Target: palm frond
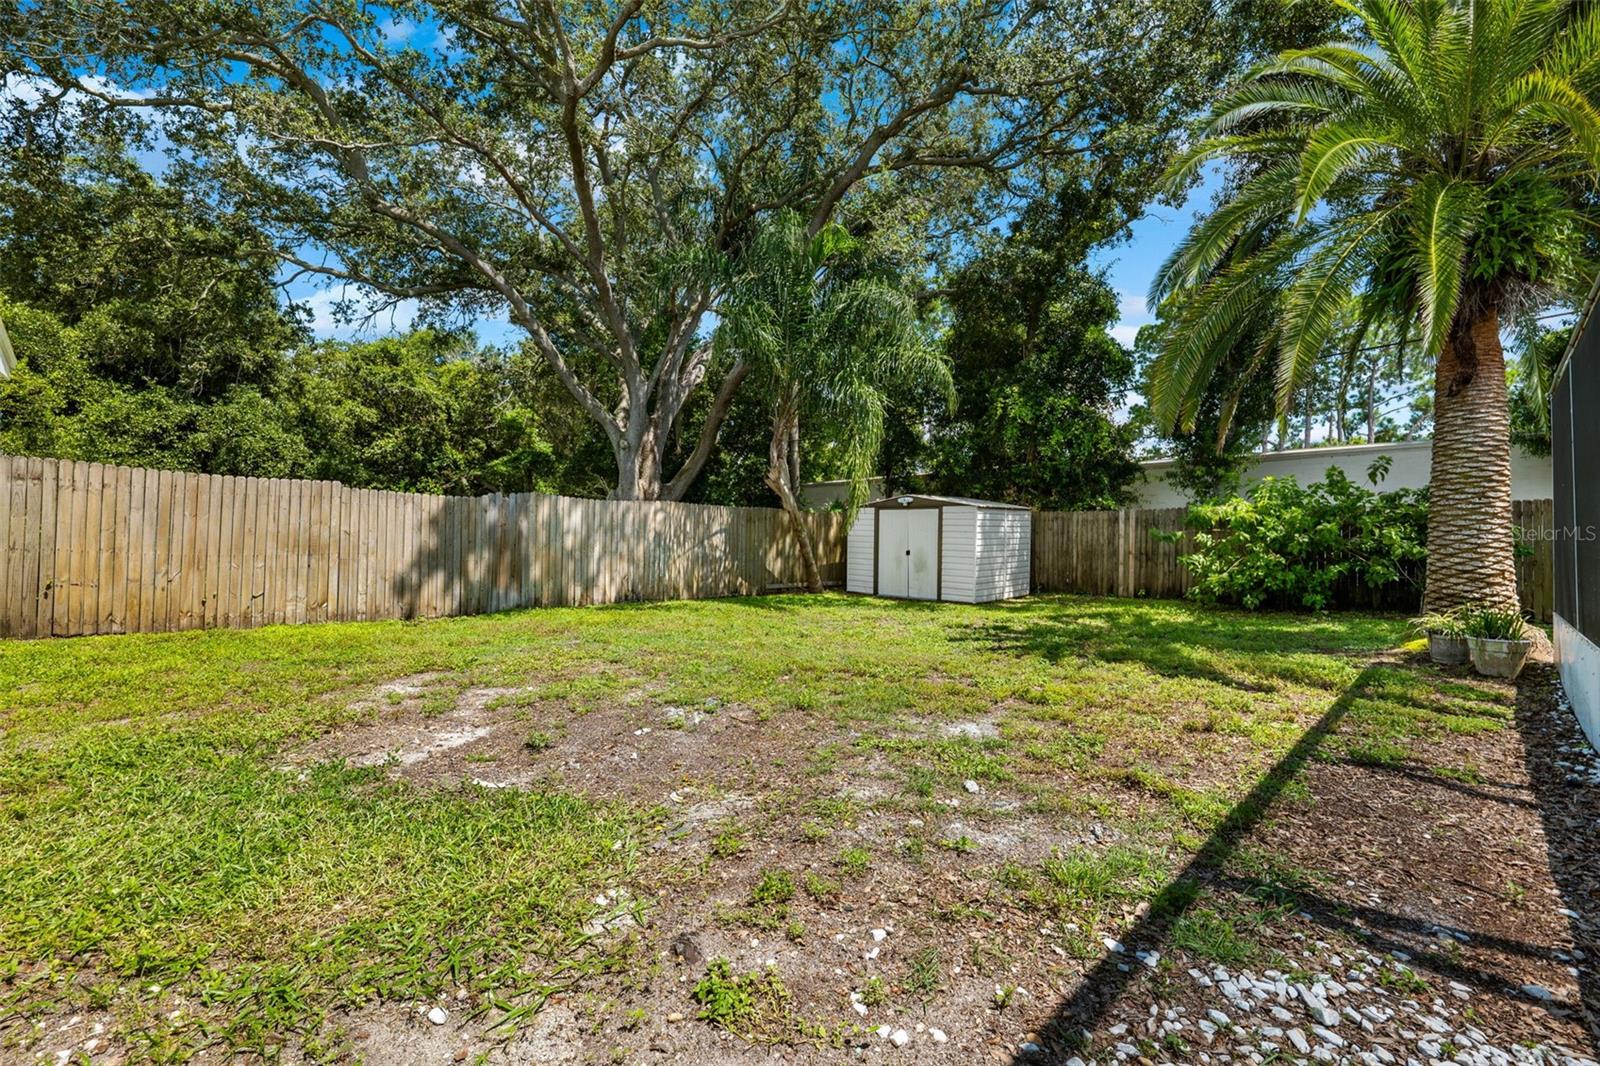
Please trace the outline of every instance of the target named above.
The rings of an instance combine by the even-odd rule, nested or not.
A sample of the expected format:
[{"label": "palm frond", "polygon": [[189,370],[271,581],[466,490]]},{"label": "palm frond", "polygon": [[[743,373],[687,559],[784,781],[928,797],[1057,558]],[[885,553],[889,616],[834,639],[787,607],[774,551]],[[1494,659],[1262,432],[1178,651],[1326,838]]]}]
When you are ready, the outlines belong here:
[{"label": "palm frond", "polygon": [[1294,207],[1297,217],[1303,220],[1342,176],[1359,167],[1369,166],[1377,155],[1386,149],[1398,147],[1383,129],[1376,127],[1362,116],[1324,125],[1312,134],[1301,157],[1296,201]]},{"label": "palm frond", "polygon": [[1463,262],[1468,240],[1482,220],[1482,192],[1467,182],[1429,176],[1419,186],[1412,201],[1411,229],[1414,248],[1413,259],[1420,308],[1424,352],[1437,356],[1449,334],[1460,294]]}]

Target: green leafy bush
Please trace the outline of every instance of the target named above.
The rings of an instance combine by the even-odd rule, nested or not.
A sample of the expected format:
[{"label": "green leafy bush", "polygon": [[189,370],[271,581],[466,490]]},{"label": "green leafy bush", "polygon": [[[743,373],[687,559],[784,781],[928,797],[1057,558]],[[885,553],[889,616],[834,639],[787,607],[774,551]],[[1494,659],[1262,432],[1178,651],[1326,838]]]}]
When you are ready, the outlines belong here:
[{"label": "green leafy bush", "polygon": [[1320,610],[1338,606],[1413,606],[1420,591],[1426,547],[1427,499],[1425,490],[1376,491],[1355,484],[1339,468],[1330,467],[1321,483],[1301,487],[1293,478],[1262,480],[1247,496],[1191,505],[1186,522],[1195,531],[1192,550],[1181,560],[1196,578],[1190,596],[1207,603],[1236,603],[1252,609],[1263,606],[1304,607]]}]

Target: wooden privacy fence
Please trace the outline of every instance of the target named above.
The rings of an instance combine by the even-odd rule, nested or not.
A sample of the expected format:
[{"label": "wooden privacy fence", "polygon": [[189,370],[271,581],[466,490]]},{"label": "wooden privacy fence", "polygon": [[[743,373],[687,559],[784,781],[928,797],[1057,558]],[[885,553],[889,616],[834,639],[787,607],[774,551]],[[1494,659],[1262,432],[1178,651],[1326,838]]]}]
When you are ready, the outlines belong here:
[{"label": "wooden privacy fence", "polygon": [[[1033,520],[1033,586],[1036,591],[1131,597],[1180,598],[1193,586],[1190,574],[1180,561],[1193,537],[1186,531],[1181,543],[1152,535],[1184,531],[1185,508],[1075,512],[1035,512]],[[1550,621],[1553,601],[1553,506],[1551,500],[1519,500],[1513,502],[1513,520],[1521,543],[1516,564],[1521,606],[1540,622]]]},{"label": "wooden privacy fence", "polygon": [[[803,580],[792,524],[780,510],[757,508],[594,500],[530,494],[453,497],[349,488],[336,482],[190,474],[59,460],[0,456],[0,637],[55,636],[471,614],[521,607],[756,594]],[[809,515],[825,581],[842,582],[845,529],[839,514]]]}]

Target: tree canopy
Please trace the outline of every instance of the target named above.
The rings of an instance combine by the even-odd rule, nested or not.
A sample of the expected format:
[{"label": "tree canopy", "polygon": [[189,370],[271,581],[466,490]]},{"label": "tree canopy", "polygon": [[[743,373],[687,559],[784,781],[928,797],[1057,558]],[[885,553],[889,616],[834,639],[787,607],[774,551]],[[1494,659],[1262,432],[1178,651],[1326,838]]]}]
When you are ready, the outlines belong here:
[{"label": "tree canopy", "polygon": [[[146,112],[226,217],[247,217],[297,270],[359,283],[379,301],[418,300],[432,317],[506,315],[611,445],[618,496],[681,498],[703,465],[747,366],[716,365],[706,326],[725,294],[726,263],[768,213],[793,208],[813,234],[835,219],[934,269],[963,254],[973,235],[1068,174],[1140,175],[1166,159],[1175,130],[1238,56],[1238,35],[1209,0],[1127,0],[1087,6],[1073,0],[901,2],[861,0],[812,7],[771,0],[672,0],[504,5],[458,0],[387,4],[285,0],[243,6],[172,0],[128,5],[114,0],[7,0],[0,21],[9,73],[73,91],[45,94],[37,107],[79,122],[83,113]],[[692,447],[673,446],[700,391],[711,391]]]}]

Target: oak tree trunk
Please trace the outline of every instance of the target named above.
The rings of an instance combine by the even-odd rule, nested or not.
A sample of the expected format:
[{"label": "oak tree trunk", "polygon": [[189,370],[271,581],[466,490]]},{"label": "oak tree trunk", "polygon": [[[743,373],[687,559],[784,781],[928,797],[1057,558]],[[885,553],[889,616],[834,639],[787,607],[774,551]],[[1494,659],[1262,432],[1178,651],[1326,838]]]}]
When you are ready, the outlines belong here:
[{"label": "oak tree trunk", "polygon": [[1518,601],[1513,549],[1508,401],[1498,311],[1491,305],[1453,329],[1439,356],[1436,371],[1426,579],[1424,609],[1435,612],[1473,603],[1516,609]]}]

